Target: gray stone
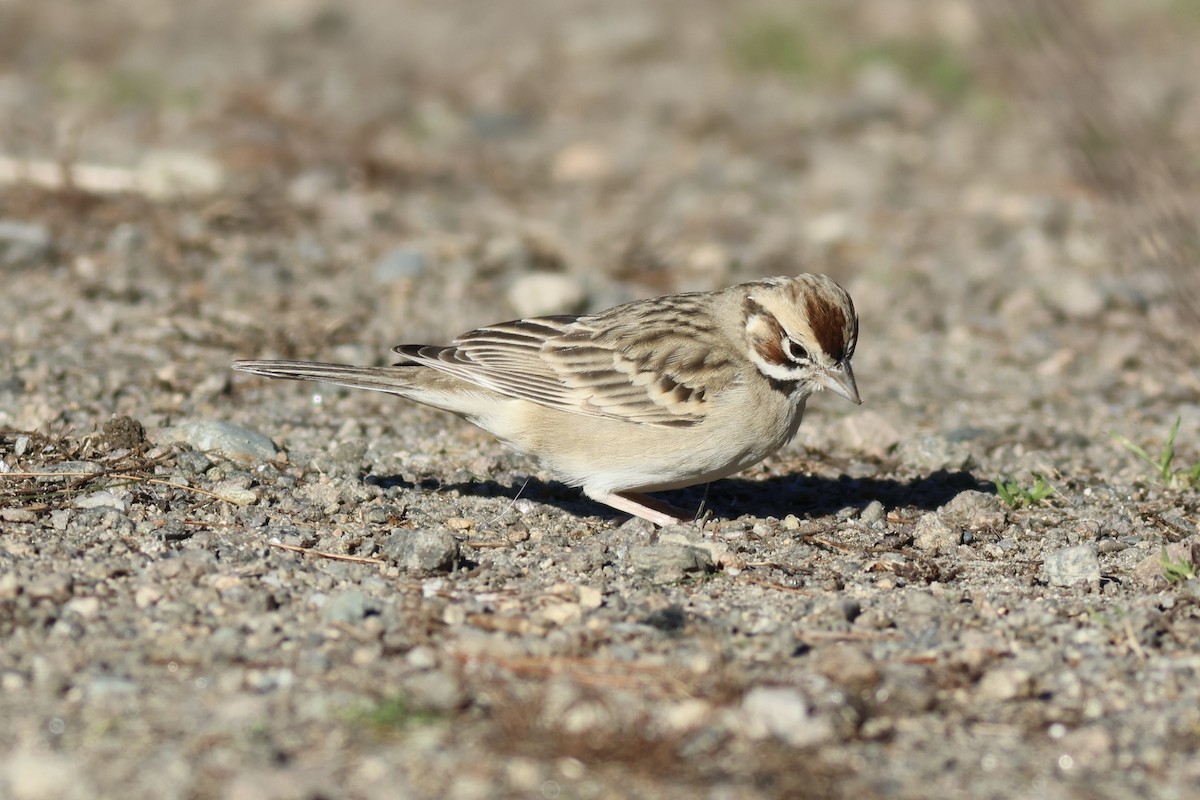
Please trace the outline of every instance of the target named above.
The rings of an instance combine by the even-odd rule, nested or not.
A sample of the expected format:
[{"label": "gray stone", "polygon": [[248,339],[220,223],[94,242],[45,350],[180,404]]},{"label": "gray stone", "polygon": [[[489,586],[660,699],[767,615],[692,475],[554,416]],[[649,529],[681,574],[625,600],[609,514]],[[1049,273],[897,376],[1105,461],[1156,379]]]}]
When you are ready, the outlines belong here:
[{"label": "gray stone", "polygon": [[860,512],[860,519],[865,523],[869,524],[883,520],[886,516],[886,512],[882,503],[877,500],[873,500]]},{"label": "gray stone", "polygon": [[1181,596],[1191,599],[1193,602],[1200,601],[1200,578],[1191,578],[1180,582],[1179,587],[1179,591]]},{"label": "gray stone", "polygon": [[974,530],[997,530],[1005,524],[1007,517],[999,498],[995,495],[973,490],[965,490],[957,495],[940,510],[944,517],[958,527]]},{"label": "gray stone", "polygon": [[146,236],[143,230],[135,224],[123,223],[116,226],[109,235],[106,242],[106,249],[111,256],[123,261],[140,252],[146,247]]},{"label": "gray stone", "polygon": [[102,473],[105,469],[101,464],[90,461],[66,461],[45,465],[40,468],[41,477],[46,480],[52,475],[59,475],[69,478]]},{"label": "gray stone", "polygon": [[108,698],[119,698],[131,697],[137,693],[138,687],[134,681],[127,677],[113,676],[99,676],[87,684],[87,693],[90,699],[96,700]]},{"label": "gray stone", "polygon": [[864,648],[849,643],[836,643],[816,650],[813,660],[813,669],[837,684],[858,693],[876,685],[880,678],[878,667]]},{"label": "gray stone", "polygon": [[1053,586],[1073,586],[1080,583],[1087,583],[1091,585],[1098,585],[1100,580],[1100,566],[1097,550],[1094,544],[1081,544],[1060,549],[1047,555],[1043,562],[1046,580]]},{"label": "gray stone", "polygon": [[458,540],[448,532],[443,530],[418,530],[394,529],[382,542],[381,553],[390,562],[406,570],[424,572],[451,571],[459,560],[460,553]]},{"label": "gray stone", "polygon": [[355,624],[365,618],[369,610],[367,597],[361,592],[352,590],[329,597],[321,608],[321,619],[328,624]]},{"label": "gray stone", "polygon": [[711,555],[704,550],[690,545],[674,543],[661,543],[653,545],[639,545],[630,547],[626,555],[626,560],[632,570],[658,584],[678,582],[689,576],[698,576],[715,570]]},{"label": "gray stone", "polygon": [[885,416],[873,411],[862,411],[845,418],[837,425],[841,432],[840,440],[843,445],[854,451],[880,458],[884,457],[900,442],[901,437],[895,426]]},{"label": "gray stone", "polygon": [[901,462],[917,470],[930,472],[943,469],[956,470],[964,468],[970,460],[970,449],[965,443],[952,441],[945,437],[930,435],[900,442],[897,446],[897,456]]},{"label": "gray stone", "polygon": [[414,279],[424,274],[428,269],[428,258],[423,249],[409,245],[392,249],[377,261],[375,267],[375,277],[378,282],[386,284],[401,280]]},{"label": "gray stone", "polygon": [[753,688],[744,696],[740,711],[743,728],[751,738],[760,739],[775,737],[794,747],[803,747],[819,744],[832,738],[834,732],[829,720],[810,715],[808,699],[796,688],[777,686],[759,686]]},{"label": "gray stone", "polygon": [[508,300],[520,316],[526,317],[577,312],[582,308],[586,295],[578,281],[566,275],[554,273],[534,273],[522,277],[511,286],[508,292]]},{"label": "gray stone", "polygon": [[959,493],[941,509],[945,512],[959,517],[970,518],[980,514],[1001,510],[999,497],[976,490],[966,490]]},{"label": "gray stone", "polygon": [[918,519],[914,529],[914,546],[919,549],[934,551],[957,546],[961,541],[961,535],[959,531],[947,525],[937,513],[928,513],[923,515]]},{"label": "gray stone", "polygon": [[128,504],[108,490],[101,490],[76,498],[73,504],[75,508],[82,509],[111,508],[123,513],[128,512]]},{"label": "gray stone", "polygon": [[[1200,569],[1200,540],[1190,539],[1166,545],[1165,554],[1161,547],[1140,561],[1134,568],[1133,573],[1138,582],[1146,586],[1165,586],[1168,582],[1168,564],[1164,562],[1164,558],[1179,571],[1186,571],[1186,565],[1190,563],[1194,574]],[[1180,573],[1177,577],[1187,577]]]},{"label": "gray stone", "polygon": [[212,461],[204,453],[194,450],[186,450],[179,453],[176,457],[176,465],[183,473],[193,475],[200,475],[207,471],[212,465]]},{"label": "gray stone", "polygon": [[7,267],[24,266],[44,261],[52,254],[52,238],[48,229],[40,225],[14,220],[5,219],[0,221],[0,264]]},{"label": "gray stone", "polygon": [[458,709],[464,704],[466,697],[458,679],[451,673],[440,670],[431,670],[414,674],[404,682],[404,688],[413,706],[418,710],[441,712],[448,712]]},{"label": "gray stone", "polygon": [[415,669],[422,670],[430,670],[434,668],[438,665],[438,654],[432,647],[421,645],[411,649],[405,656],[405,660],[407,664]]},{"label": "gray stone", "polygon": [[36,521],[37,516],[32,510],[21,508],[4,508],[0,510],[0,520],[11,523],[31,523]]},{"label": "gray stone", "polygon": [[229,626],[223,626],[218,628],[208,637],[206,651],[209,657],[218,660],[235,662],[244,651],[245,647],[244,637],[236,628]]},{"label": "gray stone", "polygon": [[659,532],[658,545],[677,544],[701,550],[706,554],[714,569],[721,569],[737,561],[736,555],[728,544],[703,535],[694,526],[676,525],[664,528]]},{"label": "gray stone", "polygon": [[1053,280],[1046,280],[1042,288],[1043,295],[1049,304],[1067,317],[1075,319],[1087,319],[1095,317],[1105,309],[1108,301],[1102,282],[1096,280],[1093,275],[1063,270],[1053,270]]},{"label": "gray stone", "polygon": [[204,577],[217,571],[217,558],[212,552],[205,550],[189,549],[184,551],[175,557],[170,557],[154,563],[149,569],[148,573],[163,580],[190,583],[198,583]]},{"label": "gray stone", "polygon": [[879,712],[892,716],[903,716],[925,712],[934,707],[937,697],[935,679],[930,669],[922,665],[893,662],[884,665],[880,681],[871,695],[871,701]]},{"label": "gray stone", "polygon": [[212,487],[213,493],[221,498],[225,501],[240,505],[251,505],[257,501],[259,495],[254,490],[235,485],[231,482],[227,481]]},{"label": "gray stone", "polygon": [[1033,680],[1031,673],[1026,669],[1013,665],[1003,665],[987,672],[979,682],[977,693],[982,699],[1001,702],[1028,696],[1032,690]]},{"label": "gray stone", "polygon": [[160,430],[158,436],[161,441],[186,443],[194,449],[209,454],[215,454],[239,463],[248,464],[274,460],[279,452],[277,445],[268,437],[256,431],[226,422],[205,420],[185,423]]}]

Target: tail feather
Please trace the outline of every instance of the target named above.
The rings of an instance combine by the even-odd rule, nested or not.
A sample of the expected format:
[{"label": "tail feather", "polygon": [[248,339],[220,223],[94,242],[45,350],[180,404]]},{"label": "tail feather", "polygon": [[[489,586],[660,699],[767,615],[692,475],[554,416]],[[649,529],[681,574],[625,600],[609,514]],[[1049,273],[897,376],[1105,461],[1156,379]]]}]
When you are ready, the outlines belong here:
[{"label": "tail feather", "polygon": [[315,362],[275,360],[239,360],[232,363],[233,369],[271,378],[314,381],[354,388],[402,394],[412,386],[405,373],[412,367],[401,366],[387,367],[367,367]]}]

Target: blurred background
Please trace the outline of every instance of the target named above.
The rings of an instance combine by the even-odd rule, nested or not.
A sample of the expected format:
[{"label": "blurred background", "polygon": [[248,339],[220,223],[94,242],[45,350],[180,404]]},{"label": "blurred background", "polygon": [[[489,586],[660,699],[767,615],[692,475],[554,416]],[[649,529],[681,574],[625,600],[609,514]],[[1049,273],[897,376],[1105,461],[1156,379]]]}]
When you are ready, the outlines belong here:
[{"label": "blurred background", "polygon": [[[1196,214],[1200,2],[989,2],[890,0],[859,2],[438,2],[286,0],[100,0],[48,3],[2,0],[0,12],[0,219],[9,221],[0,248],[14,291],[12,345],[86,351],[105,339],[189,397],[229,355],[339,357],[378,363],[398,341],[438,340],[499,317],[587,310],[670,290],[710,289],[766,274],[826,271],[850,287],[864,321],[859,374],[893,397],[933,369],[948,384],[979,358],[1046,375],[1137,372],[1139,397],[1177,381],[1192,391],[1198,322]],[[158,349],[165,339],[207,345],[192,368]],[[1078,357],[1081,331],[1105,354],[1096,365]],[[65,308],[64,280],[87,297],[87,310]],[[45,325],[71,319],[52,336]]]}]

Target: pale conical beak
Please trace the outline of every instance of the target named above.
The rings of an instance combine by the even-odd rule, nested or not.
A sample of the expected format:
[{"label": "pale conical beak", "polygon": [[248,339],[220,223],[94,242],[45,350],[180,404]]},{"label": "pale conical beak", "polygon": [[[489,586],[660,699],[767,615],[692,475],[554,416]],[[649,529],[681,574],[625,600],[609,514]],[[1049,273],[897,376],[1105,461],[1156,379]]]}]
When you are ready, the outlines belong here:
[{"label": "pale conical beak", "polygon": [[856,404],[862,404],[862,400],[859,395],[853,373],[849,361],[841,361],[833,368],[824,373],[818,379],[822,385],[845,398]]}]

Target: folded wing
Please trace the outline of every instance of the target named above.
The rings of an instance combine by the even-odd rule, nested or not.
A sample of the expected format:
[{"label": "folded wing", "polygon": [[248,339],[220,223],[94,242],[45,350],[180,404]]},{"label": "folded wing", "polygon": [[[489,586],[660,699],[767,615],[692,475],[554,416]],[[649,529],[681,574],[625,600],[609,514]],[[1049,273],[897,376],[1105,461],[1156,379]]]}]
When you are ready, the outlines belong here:
[{"label": "folded wing", "polygon": [[649,425],[688,426],[702,421],[706,402],[736,379],[734,363],[720,354],[715,331],[709,326],[698,295],[676,295],[667,302],[643,301],[634,308],[622,305],[597,315],[581,317],[561,316],[526,319],[493,325],[463,334],[448,346],[403,345],[394,349],[412,363],[426,365],[505,395],[573,413],[612,418]]}]

